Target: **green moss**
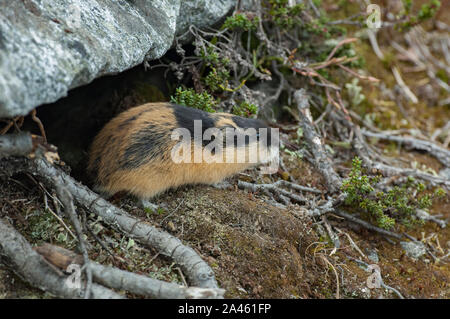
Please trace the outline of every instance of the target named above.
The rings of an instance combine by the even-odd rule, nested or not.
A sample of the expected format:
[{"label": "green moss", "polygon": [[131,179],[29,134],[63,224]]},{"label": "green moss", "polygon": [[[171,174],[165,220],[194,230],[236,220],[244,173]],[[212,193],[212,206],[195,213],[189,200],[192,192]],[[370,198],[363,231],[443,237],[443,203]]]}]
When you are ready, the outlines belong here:
[{"label": "green moss", "polygon": [[447,72],[443,69],[439,69],[436,73],[436,77],[437,77],[441,80],[446,83],[449,83],[450,81],[449,76],[448,78]]},{"label": "green moss", "polygon": [[29,221],[30,226],[31,230],[30,234],[32,239],[39,241],[54,241],[61,244],[65,244],[69,246],[74,245],[75,241],[68,233],[68,232],[56,218],[49,212],[45,212],[36,210],[32,215]]},{"label": "green moss", "polygon": [[390,70],[393,66],[395,62],[395,55],[391,52],[385,52],[383,58],[382,62],[383,62],[384,67],[388,70]]}]

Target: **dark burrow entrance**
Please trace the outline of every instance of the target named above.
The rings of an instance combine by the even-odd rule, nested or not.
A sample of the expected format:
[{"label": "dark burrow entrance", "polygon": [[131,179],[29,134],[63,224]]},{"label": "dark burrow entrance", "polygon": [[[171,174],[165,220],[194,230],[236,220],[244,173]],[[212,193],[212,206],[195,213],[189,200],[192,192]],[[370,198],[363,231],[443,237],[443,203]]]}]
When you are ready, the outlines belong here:
[{"label": "dark burrow entrance", "polygon": [[[146,71],[142,64],[117,75],[101,77],[89,84],[70,91],[67,97],[61,99],[54,103],[43,105],[37,108],[37,117],[43,122],[48,142],[58,147],[58,152],[61,158],[71,169],[71,175],[77,179],[89,185],[89,178],[86,174],[89,147],[94,137],[105,124],[115,115],[131,107],[149,102],[168,101],[172,88],[168,81],[170,76],[166,80],[163,67]],[[39,127],[27,116],[22,129],[40,135]]]}]

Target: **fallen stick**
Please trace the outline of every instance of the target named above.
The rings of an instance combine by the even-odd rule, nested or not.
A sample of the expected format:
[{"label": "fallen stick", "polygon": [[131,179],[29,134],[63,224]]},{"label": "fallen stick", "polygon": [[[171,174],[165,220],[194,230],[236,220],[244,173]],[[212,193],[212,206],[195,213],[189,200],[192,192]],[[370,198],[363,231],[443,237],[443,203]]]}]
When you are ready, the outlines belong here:
[{"label": "fallen stick", "polygon": [[[133,294],[141,295],[147,297],[161,299],[188,299],[223,298],[224,289],[216,288],[210,288],[188,287],[179,285],[174,283],[170,283],[140,275],[109,266],[105,266],[90,260],[90,267],[94,281],[108,287],[120,290],[125,290]],[[47,260],[55,266],[61,269],[65,269],[71,264],[83,265],[83,257],[61,247],[46,244],[35,249]]]},{"label": "fallen stick", "polygon": [[109,287],[121,290],[126,290],[139,295],[148,296],[153,298],[164,299],[220,299],[224,298],[225,290],[220,288],[211,288],[189,287],[154,279],[144,276],[125,271],[112,267],[106,266],[93,262],[91,266],[93,275],[95,281]]},{"label": "fallen stick", "polygon": [[357,154],[363,161],[364,163],[369,169],[381,172],[384,176],[409,176],[427,181],[434,186],[439,185],[444,187],[450,190],[450,180],[421,172],[418,170],[401,168],[373,161],[368,153],[369,149],[358,125],[349,122],[335,112],[331,112],[330,116],[341,123],[349,129],[353,131],[354,135],[352,142],[353,148]]},{"label": "fallen stick", "polygon": [[415,138],[398,136],[392,135],[388,135],[381,132],[377,133],[362,129],[361,132],[364,136],[373,137],[385,140],[392,141],[402,144],[415,149],[426,151],[437,159],[444,165],[447,167],[450,167],[450,151],[446,149],[440,147],[434,143],[428,141],[416,139]]},{"label": "fallen stick", "polygon": [[[35,251],[32,248],[25,238],[19,233],[3,219],[0,219],[0,258],[3,263],[20,277],[33,286],[62,298],[81,298],[82,288],[73,288],[66,284],[68,277],[58,272]],[[91,298],[102,299],[120,299],[125,297],[100,285],[93,284],[91,288]]]},{"label": "fallen stick", "polygon": [[85,299],[89,299],[91,291],[92,283],[92,276],[91,265],[88,254],[87,246],[83,236],[83,232],[81,224],[76,214],[72,196],[65,188],[60,185],[55,181],[56,189],[57,194],[64,206],[65,212],[67,216],[70,220],[76,231],[79,249],[81,250],[84,262],[84,269],[86,276]]},{"label": "fallen stick", "polygon": [[321,137],[315,130],[309,107],[309,99],[304,89],[299,89],[293,94],[299,111],[300,125],[303,130],[304,137],[314,157],[314,162],[316,167],[325,179],[330,192],[335,192],[339,190],[341,185],[341,179],[336,172],[335,172],[323,146],[324,144]]},{"label": "fallen stick", "polygon": [[402,239],[403,237],[402,235],[383,229],[375,226],[352,215],[344,212],[340,210],[335,210],[334,213],[335,214],[344,218],[350,221],[358,224],[368,229],[379,233],[385,235],[398,239]]}]

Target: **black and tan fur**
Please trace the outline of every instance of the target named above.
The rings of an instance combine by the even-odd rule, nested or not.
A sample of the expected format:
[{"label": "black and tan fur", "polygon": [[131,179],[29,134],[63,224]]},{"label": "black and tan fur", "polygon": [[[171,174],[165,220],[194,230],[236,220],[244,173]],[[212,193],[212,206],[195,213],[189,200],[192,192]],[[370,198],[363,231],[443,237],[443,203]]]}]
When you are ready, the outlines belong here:
[{"label": "black and tan fur", "polygon": [[[228,127],[241,128],[257,128],[267,127],[262,121],[235,116],[227,113],[208,113],[200,110],[168,103],[149,103],[127,110],[108,122],[96,137],[91,147],[88,169],[95,177],[96,186],[99,191],[111,195],[121,191],[126,191],[142,199],[148,199],[165,190],[187,184],[213,184],[219,182],[225,178],[255,165],[250,163],[174,163],[171,158],[171,150],[178,142],[170,139],[173,130],[180,127],[188,129],[192,134],[194,120],[202,120],[203,131],[210,127],[215,127],[220,129]],[[225,150],[236,153],[241,151],[252,152],[256,150],[256,145],[235,145],[232,149]],[[270,158],[258,158],[258,162],[268,162]]]}]

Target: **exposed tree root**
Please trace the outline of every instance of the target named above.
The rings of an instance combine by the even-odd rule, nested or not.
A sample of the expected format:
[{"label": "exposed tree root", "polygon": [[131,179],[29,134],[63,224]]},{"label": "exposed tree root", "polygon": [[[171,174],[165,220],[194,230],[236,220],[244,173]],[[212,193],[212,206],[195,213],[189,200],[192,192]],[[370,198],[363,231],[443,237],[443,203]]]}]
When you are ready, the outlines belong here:
[{"label": "exposed tree root", "polygon": [[352,215],[342,211],[343,210],[335,210],[334,213],[335,214],[344,218],[350,221],[358,224],[368,229],[379,233],[388,236],[398,239],[402,239],[403,237],[402,235],[383,229],[375,226]]},{"label": "exposed tree root", "polygon": [[309,215],[312,217],[318,217],[324,215],[328,213],[334,212],[336,207],[341,203],[341,199],[345,197],[342,195],[337,199],[329,198],[326,203],[323,204],[319,206],[313,207],[309,210]]},{"label": "exposed tree root", "polygon": [[284,205],[288,205],[291,200],[298,203],[306,203],[306,199],[301,196],[287,191],[279,187],[277,183],[271,184],[254,184],[246,182],[239,180],[238,183],[238,187],[242,189],[246,189],[252,192],[262,191],[268,195],[273,199],[273,196],[268,193],[273,193],[276,197],[282,201]]},{"label": "exposed tree root", "polygon": [[[25,238],[21,235],[10,225],[4,219],[0,219],[0,260],[18,275],[33,286],[62,298],[81,298],[83,294],[82,288],[73,288],[66,284],[68,277],[61,272],[59,272],[47,262],[45,261],[43,257],[33,250]],[[100,285],[92,284],[91,291],[91,298],[108,299],[124,298],[122,296]]]}]

